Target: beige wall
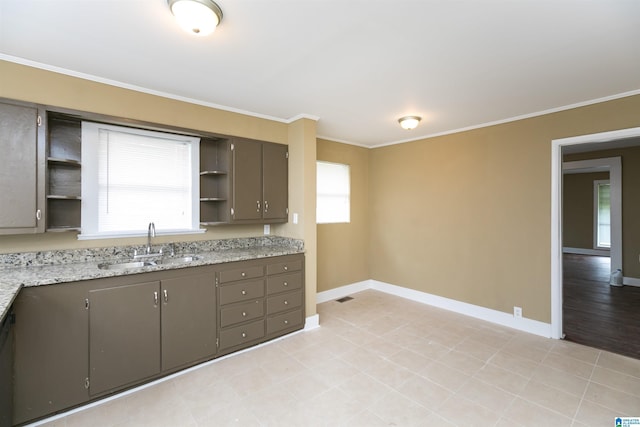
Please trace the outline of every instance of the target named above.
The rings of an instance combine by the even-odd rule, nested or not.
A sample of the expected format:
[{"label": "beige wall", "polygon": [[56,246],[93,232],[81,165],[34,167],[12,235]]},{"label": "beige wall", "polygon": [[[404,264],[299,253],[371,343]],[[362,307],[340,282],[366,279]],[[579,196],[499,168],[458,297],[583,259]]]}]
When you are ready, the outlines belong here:
[{"label": "beige wall", "polygon": [[[310,246],[306,259],[307,273],[307,315],[315,314],[316,261],[315,248],[315,199],[309,195],[309,188],[315,189],[315,120],[303,119],[289,124],[221,110],[143,93],[0,60],[0,97],[125,118],[164,125],[288,144],[294,153],[290,159],[290,182],[306,182],[305,186],[290,191],[290,206],[297,208],[306,220],[297,225],[273,226],[274,233],[283,236],[301,238]],[[75,233],[45,233],[34,235],[0,236],[0,253],[103,246],[144,243],[145,239],[139,238],[78,241]],[[213,226],[204,235],[158,236],[157,242],[202,240],[235,237],[257,236],[263,233],[263,225]],[[310,196],[314,204],[310,206]]]},{"label": "beige wall", "polygon": [[551,140],[567,137],[640,126],[640,95],[538,117],[420,141],[374,149],[370,156],[370,275],[373,279],[509,313],[515,305],[522,307],[524,317],[550,323],[551,173]]},{"label": "beige wall", "polygon": [[587,249],[594,249],[594,180],[609,180],[609,172],[602,172],[600,173],[591,173],[565,174],[563,178],[563,247]]},{"label": "beige wall", "polygon": [[640,195],[639,191],[640,185],[640,147],[627,148],[606,150],[568,155],[564,156],[564,161],[572,161],[612,157],[621,157],[622,163],[622,254],[623,272],[625,277],[640,278],[640,264],[639,260],[640,252],[640,212]]},{"label": "beige wall", "polygon": [[351,223],[337,224],[321,224],[317,225],[318,239],[318,291],[324,291],[338,287],[370,279],[368,260],[369,234],[369,149],[318,139],[317,144],[317,160],[346,164],[350,165],[351,195]]}]

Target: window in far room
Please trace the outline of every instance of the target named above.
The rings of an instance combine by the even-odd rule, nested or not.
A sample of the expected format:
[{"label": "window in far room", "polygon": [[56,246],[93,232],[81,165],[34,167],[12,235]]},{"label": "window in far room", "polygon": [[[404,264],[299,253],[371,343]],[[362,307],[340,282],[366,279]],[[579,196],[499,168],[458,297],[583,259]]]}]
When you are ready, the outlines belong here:
[{"label": "window in far room", "polygon": [[611,207],[610,202],[610,180],[596,180],[594,183],[594,239],[595,237],[594,245],[596,249],[610,249],[611,245],[611,228],[610,211]]},{"label": "window in far room", "polygon": [[317,163],[317,207],[316,220],[318,224],[339,223],[350,223],[350,165],[319,161]]}]

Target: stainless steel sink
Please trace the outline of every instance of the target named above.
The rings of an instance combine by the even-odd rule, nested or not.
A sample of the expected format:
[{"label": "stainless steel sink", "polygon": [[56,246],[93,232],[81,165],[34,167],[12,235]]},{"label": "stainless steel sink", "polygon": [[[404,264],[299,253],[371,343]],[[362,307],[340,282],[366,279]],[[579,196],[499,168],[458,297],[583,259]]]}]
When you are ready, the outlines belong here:
[{"label": "stainless steel sink", "polygon": [[155,265],[157,264],[157,262],[147,261],[130,261],[132,262],[112,263],[107,263],[99,264],[98,267],[99,269],[108,270],[118,270],[138,268]]},{"label": "stainless steel sink", "polygon": [[189,255],[179,257],[165,258],[156,260],[119,262],[98,264],[98,269],[109,270],[120,270],[140,268],[150,266],[163,265],[186,264],[198,260],[199,256]]},{"label": "stainless steel sink", "polygon": [[200,257],[193,255],[185,255],[183,256],[167,258],[164,258],[156,262],[159,264],[169,265],[172,264],[187,264],[198,260]]}]

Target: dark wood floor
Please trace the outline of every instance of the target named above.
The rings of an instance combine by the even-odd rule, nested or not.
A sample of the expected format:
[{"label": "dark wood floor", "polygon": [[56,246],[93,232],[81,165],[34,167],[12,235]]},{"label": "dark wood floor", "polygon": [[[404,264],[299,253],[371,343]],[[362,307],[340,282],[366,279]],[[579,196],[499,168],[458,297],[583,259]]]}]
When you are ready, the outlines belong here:
[{"label": "dark wood floor", "polygon": [[564,254],[563,259],[563,330],[566,339],[593,347],[640,359],[640,287],[623,286],[615,287],[609,285],[610,267],[610,259],[606,257]]}]

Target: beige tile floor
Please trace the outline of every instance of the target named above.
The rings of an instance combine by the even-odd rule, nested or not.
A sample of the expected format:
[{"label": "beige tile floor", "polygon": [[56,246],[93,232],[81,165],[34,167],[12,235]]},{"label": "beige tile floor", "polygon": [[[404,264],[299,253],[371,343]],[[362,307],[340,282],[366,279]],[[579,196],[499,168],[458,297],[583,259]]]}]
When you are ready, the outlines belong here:
[{"label": "beige tile floor", "polygon": [[567,342],[542,338],[374,291],[363,291],[346,303],[331,301],[318,306],[321,327],[312,331],[302,332],[247,352],[216,361],[185,374],[97,406],[45,423],[50,426],[414,426],[614,426],[614,416],[640,416],[640,361]]}]

